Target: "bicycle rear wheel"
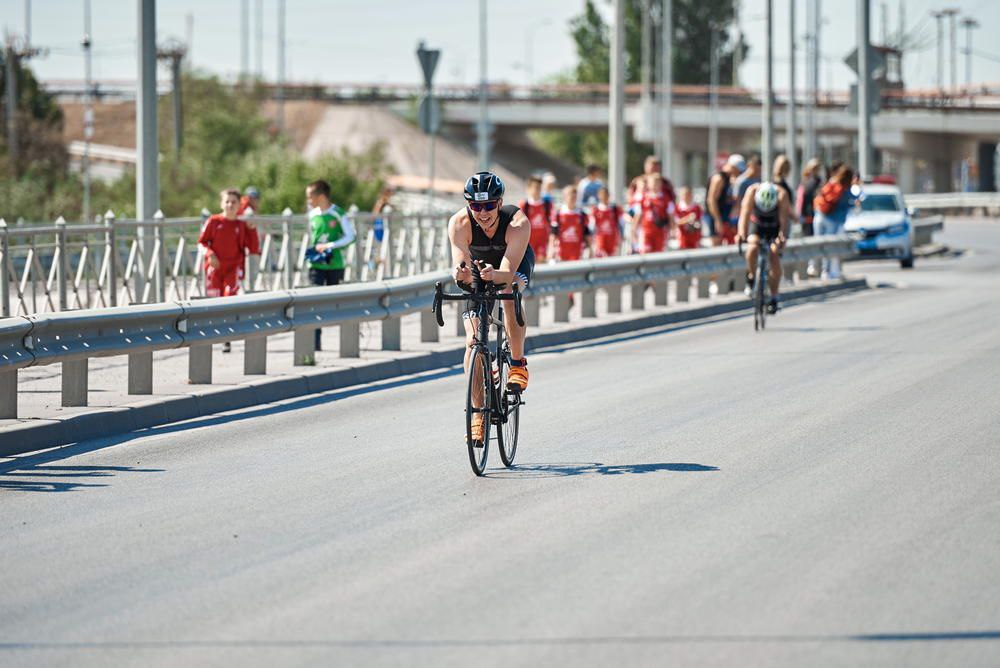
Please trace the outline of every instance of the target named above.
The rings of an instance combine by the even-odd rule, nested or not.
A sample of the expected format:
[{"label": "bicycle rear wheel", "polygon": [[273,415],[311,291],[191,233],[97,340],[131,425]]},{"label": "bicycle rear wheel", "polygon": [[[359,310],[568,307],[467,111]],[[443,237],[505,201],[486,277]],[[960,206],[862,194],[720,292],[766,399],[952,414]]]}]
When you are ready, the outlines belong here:
[{"label": "bicycle rear wheel", "polygon": [[[466,412],[466,426],[467,446],[471,468],[477,476],[482,476],[485,470],[488,454],[492,419],[493,415],[490,363],[489,356],[483,348],[473,348],[469,367]],[[476,414],[482,417],[482,441],[473,441],[473,418]],[[473,397],[479,393],[482,397],[482,408],[476,408],[473,404]]]},{"label": "bicycle rear wheel", "polygon": [[505,466],[509,468],[513,466],[518,441],[519,427],[520,396],[507,390],[510,366],[506,354],[501,354],[500,359],[500,385],[498,390],[501,404],[499,414],[502,420],[497,433],[500,455]]},{"label": "bicycle rear wheel", "polygon": [[766,261],[759,257],[755,274],[754,297],[753,299],[755,331],[763,330],[765,326],[766,309],[765,298],[766,270]]}]

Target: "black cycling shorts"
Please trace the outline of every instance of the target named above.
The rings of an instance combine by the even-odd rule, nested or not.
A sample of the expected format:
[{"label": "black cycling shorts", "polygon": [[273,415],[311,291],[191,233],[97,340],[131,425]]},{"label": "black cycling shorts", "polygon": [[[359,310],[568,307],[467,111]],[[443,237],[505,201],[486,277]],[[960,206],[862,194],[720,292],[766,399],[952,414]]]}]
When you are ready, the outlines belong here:
[{"label": "black cycling shorts", "polygon": [[[529,244],[520,263],[514,274],[521,278],[524,284],[524,290],[530,286],[531,278],[535,264],[535,253]],[[465,311],[463,315],[466,319],[473,317],[473,305],[471,301],[467,301]],[[489,308],[492,312],[492,303]]]},{"label": "black cycling shorts", "polygon": [[749,228],[749,235],[756,235],[763,240],[772,241],[778,237],[780,233],[780,225],[762,225],[759,223],[751,221]]}]

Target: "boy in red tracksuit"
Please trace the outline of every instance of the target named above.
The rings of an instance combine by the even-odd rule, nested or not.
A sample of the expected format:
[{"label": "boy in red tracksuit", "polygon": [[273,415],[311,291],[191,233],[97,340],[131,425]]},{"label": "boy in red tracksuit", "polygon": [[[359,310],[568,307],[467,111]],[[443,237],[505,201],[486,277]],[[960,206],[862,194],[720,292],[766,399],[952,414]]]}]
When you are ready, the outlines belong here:
[{"label": "boy in red tracksuit", "polygon": [[232,296],[238,293],[243,275],[246,254],[260,255],[259,237],[256,228],[238,217],[240,206],[240,193],[235,188],[221,191],[221,203],[222,213],[213,215],[206,220],[198,240],[205,250],[206,297]]},{"label": "boy in red tracksuit", "polygon": [[646,178],[645,189],[642,202],[641,223],[639,227],[641,234],[640,253],[655,253],[665,251],[667,236],[669,232],[673,203],[664,186],[664,179],[658,174],[648,174]]},{"label": "boy in red tracksuit", "polygon": [[553,218],[551,237],[550,257],[557,257],[561,261],[570,261],[582,259],[584,248],[589,244],[590,232],[586,214],[576,207],[577,197],[577,188],[571,185],[565,187],[563,191],[563,204]]},{"label": "boy in red tracksuit", "polygon": [[595,257],[611,257],[617,255],[621,237],[621,211],[617,205],[609,202],[609,192],[607,188],[602,186],[598,191],[598,204],[592,208],[589,216],[591,229],[594,241],[593,248]]},{"label": "boy in red tracksuit", "polygon": [[526,182],[527,199],[521,201],[518,206],[529,220],[531,231],[530,230],[529,246],[533,249],[537,262],[545,262],[547,255],[552,219],[552,202],[541,199],[541,189],[542,183],[540,178],[532,176]]},{"label": "boy in red tracksuit", "polygon": [[691,188],[682,185],[678,192],[679,199],[676,205],[675,214],[675,219],[677,226],[677,233],[680,249],[695,249],[700,247],[702,235],[701,224],[703,213],[700,206],[692,201]]}]

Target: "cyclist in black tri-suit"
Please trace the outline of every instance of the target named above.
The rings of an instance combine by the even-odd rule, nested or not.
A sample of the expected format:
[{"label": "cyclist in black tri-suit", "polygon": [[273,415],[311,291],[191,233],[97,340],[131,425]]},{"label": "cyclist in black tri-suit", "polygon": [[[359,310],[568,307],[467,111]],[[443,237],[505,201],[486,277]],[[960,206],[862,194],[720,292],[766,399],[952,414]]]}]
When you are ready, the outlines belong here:
[{"label": "cyclist in black tri-suit", "polygon": [[777,311],[778,295],[782,273],[779,252],[784,247],[788,234],[789,219],[787,214],[790,207],[786,193],[770,181],[749,186],[743,198],[738,225],[738,239],[747,242],[746,258],[748,275],[748,285],[752,293],[753,281],[757,267],[757,261],[761,241],[766,241],[770,252],[768,284],[770,288],[771,296],[767,311],[772,314]]},{"label": "cyclist in black tri-suit", "polygon": [[[535,261],[534,253],[529,245],[531,223],[517,206],[503,204],[504,184],[494,173],[479,172],[468,179],[464,192],[467,206],[453,215],[449,222],[448,231],[451,244],[455,279],[460,284],[472,284],[471,266],[474,261],[479,265],[482,280],[505,286],[504,291],[510,291],[515,281],[522,291],[528,287]],[[528,383],[528,372],[524,350],[526,327],[518,325],[513,310],[513,302],[503,301],[504,320],[512,358],[507,390],[518,392],[526,390]],[[466,344],[472,346],[478,325],[471,313],[465,313]],[[477,426],[475,419],[479,418],[478,429],[482,432],[481,413],[473,416],[473,431]],[[468,372],[469,354],[467,349],[465,365]],[[483,398],[474,398],[474,402]]]}]

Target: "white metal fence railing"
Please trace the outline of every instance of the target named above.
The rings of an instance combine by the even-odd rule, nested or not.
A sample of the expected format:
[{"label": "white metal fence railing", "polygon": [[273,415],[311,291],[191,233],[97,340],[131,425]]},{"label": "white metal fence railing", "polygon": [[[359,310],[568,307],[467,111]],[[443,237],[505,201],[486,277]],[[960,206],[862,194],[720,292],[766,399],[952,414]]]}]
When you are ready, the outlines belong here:
[{"label": "white metal fence railing", "polygon": [[[0,315],[6,316],[204,298],[204,249],[196,243],[204,218],[165,219],[159,214],[151,221],[121,220],[109,211],[101,224],[68,225],[61,218],[51,225],[9,226],[0,218]],[[345,249],[346,281],[360,282],[414,275],[444,267],[450,254],[446,231],[447,214],[377,215],[352,210],[348,214],[356,229],[358,241]],[[307,219],[288,210],[282,216],[261,216],[251,219],[258,229],[262,254],[248,257],[242,286],[244,293],[296,288],[308,284],[305,255],[309,239]]]},{"label": "white metal fence railing", "polygon": [[[193,383],[212,383],[212,343],[245,338],[244,371],[248,374],[266,374],[268,336],[294,331],[293,355],[296,366],[313,362],[315,328],[339,325],[341,357],[357,357],[360,353],[360,322],[381,320],[382,350],[401,350],[401,316],[421,311],[421,341],[438,341],[439,330],[430,311],[435,282],[447,280],[447,272],[435,271],[411,276],[328,287],[298,288],[237,296],[46,313],[0,319],[0,419],[17,417],[17,377],[19,368],[61,363],[62,406],[87,406],[89,358],[128,355],[128,394],[152,394],[153,385],[153,351],[174,348],[189,348],[189,380]],[[570,321],[570,293],[581,292],[581,313],[584,318],[597,317],[597,290],[607,292],[607,312],[622,312],[622,289],[632,289],[632,309],[643,309],[643,292],[652,284],[656,305],[668,305],[668,282],[675,282],[677,302],[709,298],[709,282],[714,276],[719,295],[744,288],[745,279],[744,259],[733,246],[581,261],[539,266],[526,295],[525,312],[528,324],[539,326],[539,297],[554,295],[556,322]],[[854,254],[854,241],[840,237],[816,237],[788,242],[783,261],[787,276],[807,281],[806,263],[817,258],[846,257]]]}]

